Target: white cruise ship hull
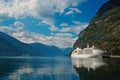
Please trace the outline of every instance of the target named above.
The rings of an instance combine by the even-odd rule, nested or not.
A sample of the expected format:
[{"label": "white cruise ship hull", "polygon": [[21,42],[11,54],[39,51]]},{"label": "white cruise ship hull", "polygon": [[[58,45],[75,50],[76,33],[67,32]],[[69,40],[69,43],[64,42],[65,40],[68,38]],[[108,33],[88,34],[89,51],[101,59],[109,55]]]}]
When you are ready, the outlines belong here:
[{"label": "white cruise ship hull", "polygon": [[71,55],[72,58],[95,58],[102,57],[102,55],[104,52],[100,50],[93,50],[91,55],[91,53],[89,54],[84,54],[74,53],[74,51]]}]

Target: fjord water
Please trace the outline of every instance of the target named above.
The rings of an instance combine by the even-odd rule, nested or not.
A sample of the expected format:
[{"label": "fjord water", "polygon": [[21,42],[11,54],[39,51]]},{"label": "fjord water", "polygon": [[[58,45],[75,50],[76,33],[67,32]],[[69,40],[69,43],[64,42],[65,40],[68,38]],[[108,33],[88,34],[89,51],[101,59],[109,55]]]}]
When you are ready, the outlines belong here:
[{"label": "fjord water", "polygon": [[81,59],[72,59],[68,57],[0,57],[0,80],[119,80],[120,78],[120,60],[118,59],[99,59],[95,58]]}]

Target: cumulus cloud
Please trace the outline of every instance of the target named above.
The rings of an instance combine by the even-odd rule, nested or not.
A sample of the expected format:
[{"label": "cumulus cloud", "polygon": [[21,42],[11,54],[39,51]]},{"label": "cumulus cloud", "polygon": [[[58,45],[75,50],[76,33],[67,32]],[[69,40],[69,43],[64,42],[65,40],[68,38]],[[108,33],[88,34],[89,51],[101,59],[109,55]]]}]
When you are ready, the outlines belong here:
[{"label": "cumulus cloud", "polygon": [[14,24],[15,27],[24,27],[24,24],[22,22],[16,21]]},{"label": "cumulus cloud", "polygon": [[[43,22],[49,20],[47,19],[51,19],[54,14],[57,13],[61,14],[64,13],[65,9],[71,7],[69,6],[73,7],[77,6],[81,3],[85,2],[87,0],[6,0],[8,1],[4,0],[0,0],[0,15],[5,16],[12,17],[17,19],[19,18],[23,18],[27,16],[30,16],[38,18],[41,20],[43,20]],[[77,8],[70,8],[71,11],[80,12]]]},{"label": "cumulus cloud", "polygon": [[37,42],[42,43],[48,45],[52,45],[57,46],[61,48],[71,47],[76,39],[77,38],[74,38],[72,34],[68,33],[64,33],[62,32],[54,34],[50,36],[42,35],[44,34],[39,34],[34,32],[30,32],[30,31],[24,29],[24,27],[22,27],[24,24],[18,21],[17,21],[14,23],[15,27],[14,28],[7,26],[2,26],[0,27],[0,31],[1,31],[10,35],[14,37],[23,42],[28,43],[32,43]]},{"label": "cumulus cloud", "polygon": [[[54,31],[67,33],[71,32],[77,35],[80,34],[78,33],[85,29],[88,25],[88,23],[86,22],[72,21],[74,24],[68,27],[64,27],[64,26],[60,29],[56,27],[55,26]],[[61,25],[63,25],[62,23]],[[56,30],[56,28],[57,28],[57,29]]]},{"label": "cumulus cloud", "polygon": [[59,25],[62,27],[67,27],[69,25],[67,23],[63,23]]},{"label": "cumulus cloud", "polygon": [[[8,26],[2,26],[0,27],[0,31],[7,33],[23,42],[29,43],[38,42],[43,43],[49,45],[54,45],[60,47],[71,47],[74,42],[76,38],[74,38],[72,34],[69,33],[72,32],[78,34],[85,26],[85,24],[81,25],[74,21],[73,23],[76,24],[69,27],[67,23],[63,23],[59,26],[63,29],[59,29],[55,24],[55,20],[53,16],[57,13],[60,14],[65,14],[81,13],[81,12],[78,8],[74,8],[76,7],[80,4],[88,0],[0,0],[0,21],[2,21],[2,19],[15,18],[16,20],[23,19],[28,16],[33,17],[35,19],[41,20],[40,21],[40,23],[43,24],[50,26],[49,29],[50,27],[51,32],[55,32],[57,33],[50,36],[47,36],[42,34],[34,33],[36,32],[31,32],[27,30],[25,30],[25,26],[22,22],[16,21],[13,25],[12,23],[12,27]],[[66,9],[70,10],[66,13]],[[39,23],[38,25],[40,25]]]},{"label": "cumulus cloud", "polygon": [[79,14],[83,12],[81,11],[77,8],[69,8],[69,11],[64,14],[67,15],[71,15],[69,14],[79,13]]},{"label": "cumulus cloud", "polygon": [[84,25],[73,26],[65,28],[64,27],[58,31],[62,32],[71,32],[75,34],[79,34],[79,32],[80,32],[86,28],[88,24],[82,24]]},{"label": "cumulus cloud", "polygon": [[14,17],[17,18],[23,16],[30,16],[28,15],[40,17],[44,18],[49,17],[50,17],[56,13],[56,12],[63,13],[64,13],[64,10],[70,6],[78,6],[78,4],[83,2],[87,0],[12,0],[4,1],[6,0],[1,0],[0,3],[0,14],[6,14],[10,17]]},{"label": "cumulus cloud", "polygon": [[50,30],[55,32],[59,30],[59,28],[54,25],[50,27]]},{"label": "cumulus cloud", "polygon": [[71,38],[73,35],[69,33],[58,33],[54,35],[57,37],[67,37]]}]

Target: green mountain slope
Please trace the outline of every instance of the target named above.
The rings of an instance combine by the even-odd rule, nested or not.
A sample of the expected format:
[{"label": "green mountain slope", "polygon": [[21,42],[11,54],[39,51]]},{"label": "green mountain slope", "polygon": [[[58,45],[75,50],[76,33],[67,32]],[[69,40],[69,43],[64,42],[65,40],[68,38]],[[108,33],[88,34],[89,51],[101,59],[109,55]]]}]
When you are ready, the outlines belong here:
[{"label": "green mountain slope", "polygon": [[44,56],[58,56],[62,55],[62,51],[57,47],[53,46],[49,46],[41,43],[32,43],[30,44],[34,49],[35,50],[40,54],[40,53]]},{"label": "green mountain slope", "polygon": [[24,55],[37,56],[63,56],[69,54],[69,53],[71,50],[71,48],[69,48],[61,49],[55,46],[43,45],[45,44],[39,43],[33,43],[29,44],[23,43],[13,37],[10,36],[2,32],[0,32],[0,56],[20,56]]},{"label": "green mountain slope", "polygon": [[2,32],[0,32],[0,55],[11,56],[16,56],[29,55],[36,55],[36,51],[28,44],[23,43],[12,37]]},{"label": "green mountain slope", "polygon": [[88,42],[91,46],[94,45],[99,48],[108,52],[108,53],[119,54],[120,54],[120,0],[110,0],[102,6],[90,22],[88,26],[84,31],[80,32],[79,37],[74,44],[74,48],[78,47],[76,46],[86,47],[86,45]]}]

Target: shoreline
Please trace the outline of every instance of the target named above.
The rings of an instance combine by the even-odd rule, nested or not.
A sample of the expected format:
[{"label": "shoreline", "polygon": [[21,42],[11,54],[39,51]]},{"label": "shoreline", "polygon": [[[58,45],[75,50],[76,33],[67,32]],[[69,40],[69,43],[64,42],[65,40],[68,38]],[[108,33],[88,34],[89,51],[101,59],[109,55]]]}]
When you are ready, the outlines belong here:
[{"label": "shoreline", "polygon": [[120,58],[120,55],[103,55],[102,58]]}]

